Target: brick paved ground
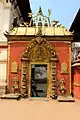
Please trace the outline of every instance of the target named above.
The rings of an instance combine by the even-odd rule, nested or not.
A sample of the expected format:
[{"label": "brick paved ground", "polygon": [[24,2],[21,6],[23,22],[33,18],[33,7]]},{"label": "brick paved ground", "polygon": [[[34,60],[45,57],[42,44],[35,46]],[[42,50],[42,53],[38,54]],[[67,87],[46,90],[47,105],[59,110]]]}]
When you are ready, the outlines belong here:
[{"label": "brick paved ground", "polygon": [[66,103],[60,102],[62,103],[55,101],[57,100],[54,100],[46,101],[42,99],[40,100],[41,99],[36,100],[36,99],[34,100],[22,99],[18,101],[16,100],[0,100],[0,120],[80,120],[80,100],[75,100],[77,101],[72,103],[64,102]]}]

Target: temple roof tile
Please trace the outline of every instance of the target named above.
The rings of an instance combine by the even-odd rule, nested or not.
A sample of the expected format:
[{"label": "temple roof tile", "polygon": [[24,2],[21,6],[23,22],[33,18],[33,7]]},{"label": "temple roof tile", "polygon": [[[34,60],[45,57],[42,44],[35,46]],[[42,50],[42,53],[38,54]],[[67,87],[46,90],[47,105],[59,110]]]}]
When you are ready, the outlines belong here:
[{"label": "temple roof tile", "polygon": [[[42,32],[42,35],[51,36],[61,36],[74,35],[72,33],[67,30],[65,29],[67,28],[55,27],[42,27],[40,28]],[[7,33],[5,32],[6,35],[37,35],[39,27],[15,27],[11,32]]]}]

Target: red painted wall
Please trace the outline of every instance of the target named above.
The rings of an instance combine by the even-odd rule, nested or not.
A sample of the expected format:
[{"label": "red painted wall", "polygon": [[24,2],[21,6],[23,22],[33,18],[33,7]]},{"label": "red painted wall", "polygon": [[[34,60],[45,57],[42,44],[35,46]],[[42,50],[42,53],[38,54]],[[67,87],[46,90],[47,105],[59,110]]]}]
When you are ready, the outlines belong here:
[{"label": "red painted wall", "polygon": [[[61,80],[59,79],[64,78],[65,82],[66,93],[69,94],[70,90],[70,80],[69,69],[70,71],[69,62],[69,48],[68,43],[54,42],[50,42],[54,47],[55,45],[57,55],[59,59],[59,61],[57,63],[57,80]],[[68,64],[68,74],[63,74],[59,73],[61,72],[61,63],[63,63],[64,62]],[[58,94],[60,94],[59,89],[58,87]]]},{"label": "red painted wall", "polygon": [[[69,76],[70,78],[69,73],[69,68],[70,70],[69,65],[69,48],[67,43],[55,42],[50,42],[54,47],[55,45],[55,47],[59,60],[57,64],[57,80],[60,80],[60,78],[64,78],[65,80],[65,84],[67,95],[69,92],[70,85],[69,87],[69,85],[70,81]],[[26,46],[29,45],[29,42],[14,42],[16,43],[11,43],[10,48],[10,70],[11,72],[11,67],[12,61],[16,61],[18,63],[20,70],[21,68],[21,63],[20,59],[23,52]],[[13,84],[13,79],[15,75],[18,76],[19,82],[20,83],[19,88],[21,85],[21,72],[20,72],[17,74],[13,74],[10,72],[9,80],[10,79],[9,85],[10,91],[11,91]],[[60,73],[61,69],[61,63],[62,63],[65,62],[68,64],[68,69],[69,67],[68,72],[68,74],[62,74]],[[58,95],[59,93],[59,88],[58,90]]]},{"label": "red painted wall", "polygon": [[13,61],[16,61],[18,64],[20,70],[21,68],[21,59],[20,61],[21,57],[21,56],[25,48],[29,43],[30,42],[14,42],[16,43],[11,43],[10,46],[10,67],[9,72],[10,70],[9,81],[9,87],[10,91],[11,91],[13,87],[13,82],[14,84],[13,80],[14,76],[17,76],[19,80],[19,90],[20,92],[21,82],[21,71],[17,73],[19,74],[15,74],[11,73],[11,66]]},{"label": "red painted wall", "polygon": [[[80,70],[79,72],[78,67],[74,67],[74,73],[73,80],[73,84],[77,84],[80,85]],[[75,97],[80,99],[80,86],[73,85],[73,89],[74,95]]]}]

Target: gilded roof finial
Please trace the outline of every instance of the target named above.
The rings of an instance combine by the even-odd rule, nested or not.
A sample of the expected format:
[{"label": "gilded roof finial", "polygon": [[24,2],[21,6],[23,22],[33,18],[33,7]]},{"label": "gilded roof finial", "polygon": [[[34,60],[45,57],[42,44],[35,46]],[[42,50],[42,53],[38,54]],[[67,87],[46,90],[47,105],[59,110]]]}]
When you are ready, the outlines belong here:
[{"label": "gilded roof finial", "polygon": [[43,15],[43,13],[41,7],[40,5],[37,15]]},{"label": "gilded roof finial", "polygon": [[31,18],[33,14],[32,12],[30,13],[28,13],[28,17],[30,17]]},{"label": "gilded roof finial", "polygon": [[52,21],[52,26],[55,27],[59,21],[55,20]]},{"label": "gilded roof finial", "polygon": [[48,17],[50,17],[51,13],[51,9],[48,9]]}]

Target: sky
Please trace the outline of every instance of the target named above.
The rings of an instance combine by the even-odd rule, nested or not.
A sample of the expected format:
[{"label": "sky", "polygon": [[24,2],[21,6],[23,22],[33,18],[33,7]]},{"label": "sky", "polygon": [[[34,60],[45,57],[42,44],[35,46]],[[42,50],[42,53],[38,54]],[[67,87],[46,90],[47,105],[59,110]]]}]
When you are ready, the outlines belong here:
[{"label": "sky", "polygon": [[43,13],[46,17],[48,12],[48,9],[51,9],[51,14],[50,19],[53,20],[57,20],[68,29],[70,28],[71,24],[73,21],[80,7],[80,0],[29,0],[30,2],[30,4],[33,15],[37,15],[36,14],[38,10],[38,9],[40,5],[43,11]]}]

